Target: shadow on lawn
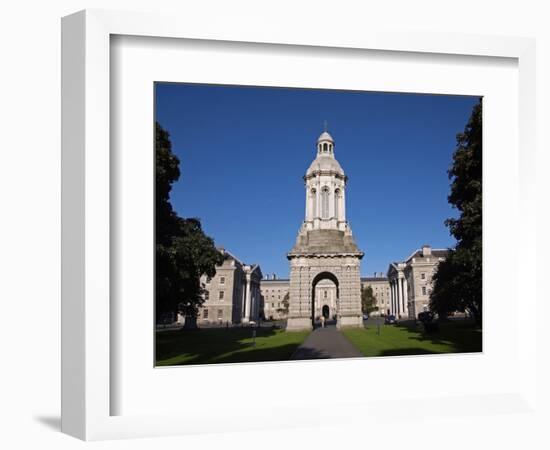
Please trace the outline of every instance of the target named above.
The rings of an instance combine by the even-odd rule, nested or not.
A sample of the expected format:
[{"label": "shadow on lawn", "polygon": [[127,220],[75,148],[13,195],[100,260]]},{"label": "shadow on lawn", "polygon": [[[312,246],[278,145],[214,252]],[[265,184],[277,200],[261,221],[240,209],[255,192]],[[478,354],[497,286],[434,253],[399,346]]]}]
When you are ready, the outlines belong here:
[{"label": "shadow on lawn", "polygon": [[404,356],[417,355],[438,354],[444,353],[442,352],[429,351],[429,350],[422,348],[417,348],[411,347],[409,348],[388,349],[380,351],[379,356]]},{"label": "shadow on lawn", "polygon": [[305,360],[324,359],[328,359],[331,357],[327,353],[320,351],[310,347],[300,347],[291,355],[291,360]]},{"label": "shadow on lawn", "polygon": [[[454,353],[475,352],[482,352],[482,330],[472,321],[465,321],[451,321],[439,323],[439,330],[431,333],[425,332],[424,327],[420,322],[409,321],[399,323],[395,326],[403,329],[410,333],[409,339],[421,342],[428,342],[435,345],[443,345],[452,347]],[[384,355],[400,355],[442,353],[444,352],[433,351],[416,348],[404,348],[400,349],[383,351]]]},{"label": "shadow on lawn", "polygon": [[[262,345],[261,338],[270,337],[278,333],[276,328],[256,328],[256,335],[257,342],[255,347],[251,341],[253,328],[247,328],[211,329],[205,328],[194,330],[178,330],[158,332],[156,336],[156,360],[158,366],[174,365],[211,364],[287,360],[300,344],[298,343],[281,343],[281,345],[270,346]],[[166,361],[179,356],[185,356],[185,360],[178,362],[168,362]]]}]

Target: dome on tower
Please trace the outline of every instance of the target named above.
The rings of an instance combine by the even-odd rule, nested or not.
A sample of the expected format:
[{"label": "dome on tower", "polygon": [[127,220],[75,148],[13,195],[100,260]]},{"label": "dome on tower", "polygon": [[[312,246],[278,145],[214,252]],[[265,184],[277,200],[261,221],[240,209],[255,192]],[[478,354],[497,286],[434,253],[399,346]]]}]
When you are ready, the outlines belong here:
[{"label": "dome on tower", "polygon": [[327,141],[334,142],[334,141],[331,135],[326,131],[324,131],[319,137],[317,142]]},{"label": "dome on tower", "polygon": [[334,172],[342,176],[345,175],[343,170],[338,161],[334,157],[330,156],[319,155],[311,164],[306,173],[306,177],[316,172]]}]

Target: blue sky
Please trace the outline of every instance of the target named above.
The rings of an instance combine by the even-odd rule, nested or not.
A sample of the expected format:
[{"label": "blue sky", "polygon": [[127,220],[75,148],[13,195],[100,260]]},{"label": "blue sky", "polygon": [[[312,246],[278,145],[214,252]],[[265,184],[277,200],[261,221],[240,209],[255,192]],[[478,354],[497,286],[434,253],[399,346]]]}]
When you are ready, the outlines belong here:
[{"label": "blue sky", "polygon": [[264,274],[275,273],[280,277],[288,277],[287,253],[294,244],[297,232],[304,218],[305,195],[302,177],[316,154],[315,143],[326,121],[335,142],[335,155],[349,178],[346,193],[346,213],[358,245],[365,254],[362,263],[362,276],[386,271],[390,261],[401,260],[426,242],[436,249],[451,246],[455,243],[444,224],[445,219],[456,214],[447,201],[449,182],[447,174],[456,142],[456,134],[463,130],[477,97],[359,92],[345,91],[156,83],[156,119],[170,133],[174,151],[180,159],[181,178],[173,187],[171,198],[174,208],[182,217],[200,217],[205,232],[215,239],[216,245],[226,248],[247,263],[259,263]]}]

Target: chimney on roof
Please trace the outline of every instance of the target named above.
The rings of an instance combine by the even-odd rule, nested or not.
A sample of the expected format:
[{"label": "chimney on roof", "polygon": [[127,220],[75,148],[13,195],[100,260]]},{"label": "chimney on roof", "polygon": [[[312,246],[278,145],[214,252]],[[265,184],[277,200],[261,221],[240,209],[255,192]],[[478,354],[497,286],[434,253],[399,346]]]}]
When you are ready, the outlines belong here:
[{"label": "chimney on roof", "polygon": [[430,245],[426,244],[422,246],[422,255],[423,257],[430,256],[431,254],[431,249]]}]

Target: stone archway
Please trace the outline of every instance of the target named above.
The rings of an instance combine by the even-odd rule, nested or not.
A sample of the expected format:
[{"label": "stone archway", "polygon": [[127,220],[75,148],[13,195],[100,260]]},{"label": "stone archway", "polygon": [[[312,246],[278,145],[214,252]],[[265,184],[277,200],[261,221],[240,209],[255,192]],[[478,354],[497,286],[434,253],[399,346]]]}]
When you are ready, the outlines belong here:
[{"label": "stone archway", "polygon": [[[328,304],[323,304],[326,300],[326,298],[322,298],[316,299],[316,289],[319,283],[325,280],[330,280],[334,285],[336,289],[336,301],[333,307],[333,311],[336,315],[338,311],[339,287],[339,280],[334,274],[328,271],[323,271],[316,275],[311,282],[311,313],[312,327],[315,328],[316,317],[322,314],[328,320],[330,316],[330,308]],[[324,305],[320,308],[317,302]]]},{"label": "stone archway", "polygon": [[314,286],[323,280],[330,279],[338,285],[338,302],[331,316],[336,316],[336,324],[337,328],[349,326],[362,326],[361,301],[360,292],[359,255],[352,254],[344,255],[339,254],[327,255],[301,255],[296,257],[292,254],[288,254],[291,262],[289,312],[286,330],[295,330],[312,329],[314,323],[316,306],[314,297],[315,293]]}]

